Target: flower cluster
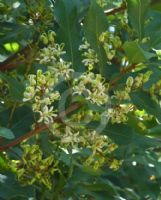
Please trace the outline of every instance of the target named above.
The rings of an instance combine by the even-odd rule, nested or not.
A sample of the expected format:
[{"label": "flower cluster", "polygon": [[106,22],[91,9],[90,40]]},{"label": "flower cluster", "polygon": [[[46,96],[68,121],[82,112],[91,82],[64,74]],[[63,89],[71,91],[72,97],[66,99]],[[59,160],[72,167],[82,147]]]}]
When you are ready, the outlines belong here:
[{"label": "flower cluster", "polygon": [[95,170],[103,166],[104,165],[108,164],[110,167],[111,163],[110,161],[109,163],[109,159],[108,157],[118,146],[110,140],[111,139],[104,135],[98,135],[96,131],[90,131],[84,136],[86,140],[86,148],[88,148],[92,150],[92,152],[90,156],[86,159],[85,164],[85,165],[92,166]]},{"label": "flower cluster", "polygon": [[93,68],[94,64],[99,62],[98,57],[97,59],[97,55],[93,49],[91,48],[89,43],[84,39],[83,38],[84,44],[80,45],[79,50],[84,51],[84,53],[82,55],[84,58],[82,61],[83,64],[88,67],[89,71],[90,70]]},{"label": "flower cluster", "polygon": [[131,76],[128,77],[126,81],[126,85],[124,89],[125,90],[120,90],[114,91],[114,93],[113,97],[118,100],[120,101],[123,100],[130,100],[130,98],[129,93],[133,90],[137,89],[143,86],[149,79],[152,72],[151,71],[147,71],[145,74],[141,73],[140,73],[134,78]]},{"label": "flower cluster", "polygon": [[119,169],[123,162],[123,160],[121,160],[113,159],[110,163],[109,168],[115,171]]},{"label": "flower cluster", "polygon": [[139,73],[134,79],[132,87],[132,89],[136,89],[142,87],[149,79],[152,73],[152,71],[147,71],[147,72],[143,74],[144,73]]},{"label": "flower cluster", "polygon": [[122,44],[120,38],[118,36],[114,36],[114,34],[107,31],[106,32],[102,32],[102,33],[99,38],[100,43],[101,42],[106,53],[107,58],[109,61],[112,60],[116,53],[116,50],[120,48]]},{"label": "flower cluster", "polygon": [[88,100],[92,103],[99,105],[102,105],[108,102],[109,98],[108,94],[107,93],[108,89],[108,85],[106,84],[104,84],[104,79],[100,74],[96,74],[96,75],[92,72],[82,74],[78,79],[75,79],[73,90],[74,91],[73,94],[75,94],[84,95],[86,100]]},{"label": "flower cluster", "polygon": [[42,121],[46,124],[52,123],[53,121],[53,117],[57,116],[56,115],[54,112],[54,108],[51,105],[54,101],[59,99],[60,97],[60,95],[58,91],[54,91],[54,87],[57,81],[57,79],[48,71],[44,73],[43,74],[42,70],[38,70],[36,75],[32,74],[28,75],[28,80],[29,82],[24,93],[24,97],[23,102],[30,101],[32,102],[32,108],[34,112],[39,113],[39,117],[38,122],[42,122]]},{"label": "flower cluster", "polygon": [[51,66],[48,67],[48,70],[53,74],[55,74],[55,76],[59,77],[57,78],[62,77],[66,79],[66,80],[70,79],[72,74],[74,71],[74,70],[69,67],[71,67],[71,63],[67,62],[62,59],[60,59],[60,61],[55,64],[55,67]]},{"label": "flower cluster", "polygon": [[57,78],[62,77],[66,79],[69,79],[71,75],[71,74],[75,70],[71,69],[71,63],[65,61],[60,57],[66,53],[63,49],[64,49],[64,44],[59,44],[55,43],[55,32],[51,31],[49,31],[48,34],[44,33],[42,34],[40,38],[43,42],[43,43],[47,45],[47,46],[40,50],[39,56],[37,60],[39,60],[40,64],[44,64],[48,66],[48,70],[55,76],[57,76]]},{"label": "flower cluster", "polygon": [[153,99],[157,102],[158,102],[158,96],[161,96],[161,80],[157,81],[157,83],[153,84],[150,89],[150,93]]},{"label": "flower cluster", "polygon": [[43,154],[41,150],[38,145],[35,145],[31,146],[28,144],[25,145],[23,145],[24,152],[21,160],[17,161],[16,162],[12,161],[11,166],[14,167],[18,177],[18,179],[22,184],[27,185],[31,185],[34,183],[42,184],[48,188],[49,189],[51,189],[52,185],[51,176],[60,169],[57,168],[58,162],[56,162],[53,156],[54,155],[44,158],[43,159]]},{"label": "flower cluster", "polygon": [[128,119],[127,114],[131,111],[133,111],[134,106],[133,106],[129,103],[123,104],[122,101],[127,100],[125,101],[130,101],[130,97],[129,95],[132,90],[135,90],[141,87],[148,81],[151,74],[151,71],[149,71],[145,73],[146,74],[140,73],[134,78],[131,76],[128,77],[126,81],[126,84],[124,90],[118,90],[114,91],[114,95],[112,95],[111,99],[113,99],[117,100],[119,104],[114,106],[107,111],[106,114],[107,116],[111,118],[111,122],[114,123],[119,123],[126,122]]},{"label": "flower cluster", "polygon": [[85,156],[84,164],[90,166],[92,166],[95,170],[107,164],[111,167],[112,160],[110,163],[109,160],[111,160],[107,157],[118,147],[115,143],[114,144],[110,138],[104,135],[99,135],[95,130],[93,131],[86,129],[88,128],[74,127],[66,126],[64,130],[59,127],[57,127],[53,125],[54,126],[51,130],[53,134],[55,136],[60,138],[60,142],[59,146],[64,149],[68,149],[69,147],[78,152],[79,152],[84,148],[91,150],[91,154],[86,157]]},{"label": "flower cluster", "polygon": [[65,54],[65,51],[63,51],[64,45],[54,44],[56,43],[49,45],[40,50],[39,58],[38,59],[40,62],[40,64],[46,64],[51,65],[55,64],[60,57],[61,55]]},{"label": "flower cluster", "polygon": [[121,104],[123,105],[118,105],[113,107],[113,108],[108,109],[108,111],[106,113],[107,117],[110,117],[111,121],[111,123],[119,123],[126,122],[128,119],[127,114],[131,111],[133,107],[129,104]]}]

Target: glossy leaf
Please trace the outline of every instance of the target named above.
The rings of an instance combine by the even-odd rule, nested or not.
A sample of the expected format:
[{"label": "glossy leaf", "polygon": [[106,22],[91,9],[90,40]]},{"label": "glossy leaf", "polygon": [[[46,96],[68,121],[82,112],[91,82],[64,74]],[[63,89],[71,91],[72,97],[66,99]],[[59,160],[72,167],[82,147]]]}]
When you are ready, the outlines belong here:
[{"label": "glossy leaf", "polygon": [[0,77],[9,84],[9,94],[12,100],[16,102],[22,102],[23,96],[23,95],[25,88],[23,84],[22,84],[17,80],[13,78],[8,76],[9,75],[3,74],[1,72]]},{"label": "glossy leaf", "polygon": [[133,42],[125,42],[125,45],[124,43],[123,47],[128,58],[131,64],[132,63],[137,63],[144,62],[148,60],[153,57],[155,57],[155,54],[154,53],[150,53],[143,50],[139,44],[135,41],[131,41]]},{"label": "glossy leaf", "polygon": [[14,137],[14,135],[12,131],[11,130],[4,127],[0,127],[0,137],[2,137],[8,139],[13,139]]},{"label": "glossy leaf", "polygon": [[98,56],[99,61],[99,70],[102,74],[104,71],[104,69],[106,65],[106,56],[103,48],[99,40],[99,36],[100,36],[102,32],[106,31],[108,27],[108,24],[107,19],[101,9],[96,2],[96,0],[92,0],[94,1],[91,1],[91,4],[87,14],[84,20],[84,26],[85,36],[93,49],[95,50]]},{"label": "glossy leaf", "polygon": [[72,67],[75,69],[79,69],[76,67],[80,66],[80,57],[79,46],[81,42],[80,31],[80,24],[78,23],[79,19],[79,16],[77,11],[77,7],[79,4],[79,0],[71,0],[70,2],[67,0],[57,0],[56,3],[54,11],[55,11],[55,17],[57,22],[59,26],[58,34],[58,38],[59,42],[61,42],[65,44],[65,49],[67,53],[66,58],[67,56],[67,60],[71,61],[72,65]]},{"label": "glossy leaf", "polygon": [[159,121],[161,121],[161,118],[160,105],[155,102],[148,93],[141,91],[137,91],[139,92],[132,93],[131,96],[133,102],[138,108],[139,109],[145,109],[149,114],[154,115],[156,116]]},{"label": "glossy leaf", "polygon": [[144,28],[146,16],[149,6],[150,1],[148,0],[147,1],[141,0],[129,0],[127,1],[128,5],[128,14],[130,22],[133,28],[137,33],[138,36],[140,40],[144,37]]},{"label": "glossy leaf", "polygon": [[0,198],[3,199],[8,199],[17,198],[17,199],[26,197],[30,198],[28,197],[33,197],[35,196],[34,192],[34,188],[32,187],[23,187],[15,180],[14,175],[10,173],[5,173],[7,174],[0,174]]}]

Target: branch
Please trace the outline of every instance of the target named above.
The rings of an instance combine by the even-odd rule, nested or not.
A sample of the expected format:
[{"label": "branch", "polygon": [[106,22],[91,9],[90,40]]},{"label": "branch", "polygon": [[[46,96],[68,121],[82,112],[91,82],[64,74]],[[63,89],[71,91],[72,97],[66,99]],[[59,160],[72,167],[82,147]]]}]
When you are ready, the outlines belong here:
[{"label": "branch", "polygon": [[127,8],[126,3],[123,3],[120,7],[109,9],[104,11],[104,12],[106,16],[111,15],[113,15],[119,12],[121,12],[125,10]]},{"label": "branch", "polygon": [[36,44],[30,43],[32,44],[29,44],[18,52],[14,54],[8,58],[3,62],[0,62],[0,71],[3,71],[1,72],[17,68],[19,65],[24,63],[26,59],[27,60],[29,58],[32,53],[32,49],[37,47],[34,45]]},{"label": "branch", "polygon": [[130,72],[134,69],[135,69],[137,65],[135,64],[130,65],[129,67],[123,68],[120,72],[120,74],[113,79],[110,83],[110,87],[113,87],[126,73]]},{"label": "branch", "polygon": [[[33,130],[18,138],[7,144],[3,146],[0,146],[0,151],[3,151],[8,149],[12,147],[17,145],[23,141],[27,139],[48,129],[48,126],[46,125],[40,125],[42,126],[38,126]],[[62,122],[64,117],[74,111],[81,107],[84,104],[82,103],[76,103],[72,105],[67,109],[59,114],[58,116],[53,119],[55,123],[56,122]]]}]

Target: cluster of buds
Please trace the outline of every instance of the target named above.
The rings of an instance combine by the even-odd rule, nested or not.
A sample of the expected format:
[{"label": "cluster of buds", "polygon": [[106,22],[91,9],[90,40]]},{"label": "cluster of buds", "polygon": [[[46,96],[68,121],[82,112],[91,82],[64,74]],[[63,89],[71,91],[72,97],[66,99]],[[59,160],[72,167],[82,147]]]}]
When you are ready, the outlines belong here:
[{"label": "cluster of buds", "polygon": [[85,136],[86,142],[86,146],[87,148],[91,148],[92,149],[94,153],[99,152],[106,153],[110,153],[114,151],[117,147],[117,145],[113,143],[112,142],[110,138],[104,135],[100,135],[95,131],[90,132],[88,131]]},{"label": "cluster of buds", "polygon": [[56,34],[55,33],[54,31],[48,31],[48,33],[43,33],[40,37],[40,41],[45,45],[47,45],[51,43],[54,43]]},{"label": "cluster of buds", "polygon": [[158,81],[158,82],[152,85],[150,89],[150,93],[153,99],[157,102],[158,102],[158,96],[161,96],[161,80]]},{"label": "cluster of buds", "polygon": [[114,98],[120,101],[125,100],[130,100],[130,98],[129,93],[133,90],[137,89],[143,86],[149,79],[152,72],[151,71],[147,71],[145,74],[141,73],[140,73],[134,78],[131,76],[128,77],[126,81],[126,85],[124,89],[125,90],[120,90],[114,91],[114,93],[113,98]]},{"label": "cluster of buds", "polygon": [[24,185],[31,185],[35,183],[42,184],[48,188],[49,189],[51,189],[52,185],[53,185],[51,179],[51,178],[56,171],[59,171],[58,167],[57,169],[58,162],[56,162],[53,156],[53,155],[46,158],[43,158],[43,154],[41,150],[38,145],[35,145],[31,146],[27,144],[23,146],[24,152],[21,160],[19,161],[13,162],[14,167],[18,177],[18,180]]},{"label": "cluster of buds", "polygon": [[113,98],[114,98],[120,101],[125,100],[129,100],[130,99],[129,92],[128,88],[125,88],[125,90],[118,90],[114,91],[114,93]]},{"label": "cluster of buds", "polygon": [[39,117],[38,122],[42,122],[42,121],[46,124],[52,123],[53,121],[53,117],[57,116],[56,115],[54,111],[54,109],[51,105],[54,101],[59,99],[60,97],[60,95],[58,91],[54,91],[54,87],[57,81],[57,79],[48,71],[44,73],[43,74],[42,70],[38,70],[36,75],[32,74],[28,75],[28,80],[29,82],[24,93],[24,97],[23,102],[30,101],[32,102],[32,108],[34,112],[39,113]]},{"label": "cluster of buds", "polygon": [[104,7],[107,5],[107,1],[105,0],[97,0],[98,5],[103,8]]},{"label": "cluster of buds", "polygon": [[86,141],[86,148],[88,148],[92,150],[92,154],[86,159],[85,164],[86,165],[91,166],[96,170],[103,166],[104,165],[108,164],[109,168],[111,165],[111,164],[109,161],[108,155],[109,155],[119,147],[114,143],[112,141],[110,138],[104,135],[98,135],[96,131],[88,131],[84,137],[85,137]]},{"label": "cluster of buds", "polygon": [[118,36],[114,36],[113,33],[111,33],[107,31],[106,32],[102,32],[99,38],[100,43],[101,42],[106,53],[107,58],[109,61],[112,60],[116,53],[116,50],[120,48],[122,44],[122,43],[119,37]]},{"label": "cluster of buds", "polygon": [[84,95],[85,99],[90,101],[90,102],[98,105],[102,105],[108,102],[109,98],[108,94],[107,93],[108,89],[108,85],[106,84],[104,84],[104,78],[99,74],[95,74],[91,72],[87,73],[85,73],[81,75],[78,79],[75,79],[73,90],[73,95],[75,94]]},{"label": "cluster of buds", "polygon": [[109,164],[109,168],[115,171],[119,169],[123,162],[123,160],[113,159],[114,160],[110,160]]},{"label": "cluster of buds", "polygon": [[137,89],[143,86],[149,79],[152,73],[151,71],[147,71],[147,72],[143,74],[144,73],[140,73],[134,78],[130,76],[128,78],[126,82],[126,86],[129,90],[130,91],[133,89]]},{"label": "cluster of buds", "polygon": [[[152,72],[151,71],[147,71],[145,74],[141,73],[140,73],[134,78],[131,76],[128,77],[126,81],[126,85],[124,89],[125,90],[118,90],[114,91],[114,95],[110,98],[117,100],[119,102],[126,100],[128,101],[130,100],[130,96],[129,95],[131,91],[139,88],[143,86],[149,79]],[[107,116],[111,118],[111,122],[114,123],[118,123],[125,122],[128,120],[127,113],[133,110],[133,107],[129,104],[120,104],[116,106],[113,106],[115,107],[109,109],[107,113]]]},{"label": "cluster of buds", "polygon": [[159,94],[157,95],[161,96],[161,81],[160,79],[157,83],[153,84],[151,88],[150,89],[150,93],[153,94]]},{"label": "cluster of buds", "polygon": [[131,91],[134,81],[133,77],[129,76],[126,82],[126,86],[125,86],[124,90],[118,90],[114,91],[114,95],[111,97],[114,98],[119,101],[128,100],[130,100],[130,98],[129,94]]},{"label": "cluster of buds", "polygon": [[114,95],[112,97],[120,101],[123,100],[130,100],[130,98],[129,93],[133,90],[137,89],[141,87],[149,80],[150,76],[152,73],[151,71],[147,71],[145,74],[141,73],[140,73],[134,78],[131,76],[128,77],[126,81],[126,85],[124,89],[125,90],[120,90],[114,91]]},{"label": "cluster of buds", "polygon": [[79,50],[84,51],[84,53],[82,55],[84,58],[82,61],[83,64],[88,67],[89,70],[93,69],[94,64],[98,63],[99,61],[97,57],[97,55],[93,49],[91,48],[89,43],[84,39],[83,38],[84,44],[80,45]]},{"label": "cluster of buds", "polygon": [[112,108],[108,109],[107,114],[106,112],[107,117],[111,119],[111,123],[123,123],[127,121],[128,119],[127,114],[134,108],[129,104],[120,104],[122,105],[118,105]]},{"label": "cluster of buds", "polygon": [[49,31],[48,34],[44,33],[41,35],[40,40],[42,40],[44,44],[48,45],[47,46],[40,50],[39,56],[37,60],[39,60],[40,64],[44,64],[48,66],[48,70],[53,74],[59,78],[60,77],[64,77],[62,78],[69,79],[71,75],[71,74],[74,70],[69,67],[71,67],[71,63],[70,62],[66,62],[60,57],[66,53],[63,49],[64,49],[64,44],[59,44],[55,43],[55,36],[56,36],[55,32],[51,31]]}]

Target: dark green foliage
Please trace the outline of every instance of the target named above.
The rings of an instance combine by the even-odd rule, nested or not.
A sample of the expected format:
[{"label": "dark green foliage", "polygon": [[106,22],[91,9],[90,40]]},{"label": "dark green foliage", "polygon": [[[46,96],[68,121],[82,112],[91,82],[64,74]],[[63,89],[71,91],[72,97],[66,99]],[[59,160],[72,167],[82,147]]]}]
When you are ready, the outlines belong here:
[{"label": "dark green foliage", "polygon": [[[127,200],[160,200],[161,174],[161,97],[158,93],[161,89],[158,83],[161,79],[161,56],[155,52],[161,49],[161,5],[160,1],[140,0],[125,0],[105,1],[106,5],[102,7],[97,0],[31,0],[18,1],[10,0],[0,0],[0,113],[0,200]],[[85,165],[85,159],[92,155],[91,149],[87,147],[73,153],[71,146],[61,148],[61,137],[53,134],[43,122],[37,123],[37,115],[32,110],[32,102],[23,102],[25,88],[28,84],[27,74],[35,74],[37,69],[48,70],[47,65],[38,63],[37,55],[39,49],[46,47],[40,39],[42,34],[54,31],[56,35],[55,39],[58,44],[63,44],[66,52],[62,57],[65,61],[71,62],[71,68],[75,70],[71,80],[65,81],[62,76],[54,89],[59,91],[61,95],[60,101],[52,104],[63,117],[54,119],[54,123],[61,123],[59,129],[64,133],[66,124],[71,123],[74,128],[80,126],[83,130],[98,131],[100,135],[107,136],[118,145],[117,149],[109,155],[105,155],[108,160],[104,165],[96,170],[91,166]],[[43,153],[42,160],[51,155],[59,164],[51,178],[52,188],[47,188],[42,184],[35,182],[28,186],[19,181],[16,172],[15,166],[17,162],[21,161],[19,168],[25,166],[23,158],[23,140],[15,145],[11,143],[26,136],[34,128],[36,134],[26,143],[39,145]],[[87,40],[91,47],[97,55],[99,62],[94,65],[93,73],[102,75],[108,83],[108,94],[111,98],[107,105],[96,105],[86,100],[84,96],[76,96],[72,94],[73,79],[79,77],[82,72],[87,71],[87,67],[82,63],[83,57],[79,47],[83,42],[83,37]],[[148,81],[138,87],[132,86],[129,92],[129,99],[120,100],[114,96],[115,92],[124,90],[127,85],[127,78],[132,76],[134,81],[138,74],[145,74],[149,69],[152,73]],[[130,104],[130,110],[127,115],[128,120],[115,123],[110,119],[105,121],[101,118],[107,109],[116,109]],[[113,43],[110,52],[115,49],[115,56],[109,61],[102,44],[99,39],[101,32],[110,32],[108,42],[116,36],[120,39],[121,45],[116,48],[117,44]],[[116,171],[111,169],[108,164],[112,159],[123,161],[121,166]],[[5,45],[13,42],[19,45],[21,51],[7,50]],[[28,53],[22,54],[21,49],[32,42],[36,45],[30,47]],[[85,117],[80,119],[75,122],[72,117],[80,112],[85,113]],[[73,103],[80,103],[79,109],[68,110]],[[112,13],[110,9],[122,6],[123,2],[127,6]],[[88,110],[92,111],[96,115],[93,121],[90,121],[90,114]],[[39,161],[36,157],[32,159],[37,165],[39,171]],[[3,149],[7,143],[11,145],[9,149]],[[63,116],[64,108],[68,111],[67,116]],[[102,156],[98,150],[97,159]],[[31,178],[26,176],[26,183]],[[16,2],[21,4],[16,8]],[[157,86],[153,92],[152,86]],[[51,166],[45,170],[49,171]],[[67,154],[64,150],[69,150]],[[55,141],[58,141],[58,146]]]}]

